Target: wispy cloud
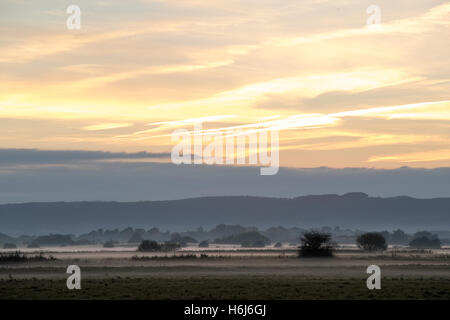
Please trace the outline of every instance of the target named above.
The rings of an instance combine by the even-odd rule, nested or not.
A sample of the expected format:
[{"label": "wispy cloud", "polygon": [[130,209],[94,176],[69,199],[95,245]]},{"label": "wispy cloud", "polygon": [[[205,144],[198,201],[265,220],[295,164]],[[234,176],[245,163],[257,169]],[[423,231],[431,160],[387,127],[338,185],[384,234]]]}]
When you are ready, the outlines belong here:
[{"label": "wispy cloud", "polygon": [[385,156],[374,156],[369,158],[368,162],[372,163],[377,162],[390,162],[413,163],[418,162],[422,163],[433,162],[437,161],[450,160],[450,149],[439,149],[437,150],[433,150],[417,152],[408,153],[400,154]]},{"label": "wispy cloud", "polygon": [[71,81],[61,85],[74,89],[87,88],[91,89],[97,87],[123,80],[135,78],[140,76],[153,74],[156,75],[178,73],[189,72],[199,70],[222,67],[233,63],[232,59],[227,61],[211,62],[207,63],[197,64],[173,65],[149,67],[142,67],[127,71],[114,73],[101,76],[91,77],[76,81]]},{"label": "wispy cloud", "polygon": [[101,123],[99,124],[91,125],[83,127],[82,126],[82,130],[93,131],[109,130],[111,129],[122,128],[132,126],[132,123]]},{"label": "wispy cloud", "polygon": [[[77,149],[126,151],[151,150],[167,154],[172,145],[170,134],[175,128],[185,128],[194,134],[215,135],[237,135],[276,129],[280,130],[281,163],[296,166],[335,165],[394,167],[409,159],[429,159],[429,166],[450,165],[450,159],[434,160],[450,141],[448,121],[450,117],[450,68],[448,50],[444,40],[448,38],[450,25],[450,3],[442,0],[428,2],[413,0],[393,6],[388,0],[379,0],[382,16],[380,29],[369,29],[366,25],[366,4],[354,0],[320,1],[269,0],[255,3],[235,0],[227,1],[168,0],[96,1],[79,0],[82,11],[82,29],[72,32],[65,28],[66,12],[49,1],[36,5],[30,2],[30,10],[24,12],[18,3],[9,0],[0,14],[2,19],[0,51],[0,142],[7,148]],[[194,123],[204,123],[201,131],[194,131]],[[416,165],[428,164],[411,161]]]},{"label": "wispy cloud", "polygon": [[[166,109],[191,108],[206,107],[210,108],[221,107],[225,105],[248,106],[253,106],[271,94],[280,94],[292,92],[300,93],[305,97],[315,96],[324,92],[339,90],[351,91],[362,91],[414,81],[418,79],[417,77],[409,78],[405,73],[398,70],[362,70],[345,73],[327,74],[320,74],[298,77],[280,78],[264,82],[247,85],[237,89],[220,93],[208,98],[197,100],[148,106],[151,109]],[[272,108],[276,109],[276,105]]]},{"label": "wispy cloud", "polygon": [[[173,22],[161,22],[153,23],[139,24],[124,26],[115,30],[99,31],[90,30],[86,31],[82,30],[75,33],[70,33],[63,29],[59,32],[52,30],[46,30],[46,32],[39,33],[30,28],[24,28],[20,30],[13,30],[3,27],[2,34],[13,34],[16,36],[11,38],[6,38],[6,43],[11,42],[12,44],[3,47],[0,53],[0,63],[11,63],[18,64],[27,63],[34,60],[53,55],[62,54],[90,44],[97,44],[103,41],[111,40],[129,37],[150,32],[159,32],[163,31],[167,32],[177,30],[182,26]],[[15,40],[19,33],[24,40],[20,41]]]},{"label": "wispy cloud", "polygon": [[[420,114],[425,110],[425,114],[429,115],[428,109],[439,108],[437,109],[450,107],[450,99],[443,101],[439,101],[423,102],[411,104],[394,106],[388,106],[339,112],[327,114],[302,114],[294,115],[283,118],[276,116],[276,120],[265,121],[210,129],[205,129],[198,131],[191,131],[191,133],[208,135],[220,133],[233,134],[239,131],[241,132],[236,134],[248,134],[248,131],[241,131],[258,129],[255,131],[280,130],[291,130],[309,127],[316,128],[336,124],[338,121],[347,117],[363,117],[368,118],[372,117],[390,119],[394,119],[397,111],[413,110],[417,110],[416,117],[421,118]],[[146,134],[164,129],[169,129],[176,125],[187,125],[193,123],[226,118],[224,115],[217,117],[208,117],[165,122],[152,123],[149,125],[169,125],[163,129],[162,127],[137,132],[134,134]],[[151,138],[169,136],[170,134],[151,136],[146,137]],[[436,112],[436,118],[440,113]]]}]

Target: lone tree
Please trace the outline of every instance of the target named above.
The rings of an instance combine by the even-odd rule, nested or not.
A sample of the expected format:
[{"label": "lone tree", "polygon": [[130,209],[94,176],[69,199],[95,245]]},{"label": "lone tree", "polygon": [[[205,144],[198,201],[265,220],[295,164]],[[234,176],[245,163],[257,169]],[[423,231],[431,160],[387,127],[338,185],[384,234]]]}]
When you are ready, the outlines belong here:
[{"label": "lone tree", "polygon": [[301,244],[299,252],[299,257],[329,257],[333,256],[334,245],[331,241],[331,235],[327,233],[323,233],[316,231],[312,231],[302,234],[304,235],[300,238]]},{"label": "lone tree", "polygon": [[373,232],[369,232],[358,236],[356,241],[358,245],[358,247],[364,250],[369,251],[387,250],[387,245],[386,240],[382,234],[381,233]]}]

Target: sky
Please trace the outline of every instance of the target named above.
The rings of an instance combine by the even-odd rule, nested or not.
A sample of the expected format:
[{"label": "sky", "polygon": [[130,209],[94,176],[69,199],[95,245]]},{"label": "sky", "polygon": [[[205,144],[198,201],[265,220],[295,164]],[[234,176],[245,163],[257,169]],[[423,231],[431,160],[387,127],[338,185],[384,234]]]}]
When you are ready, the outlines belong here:
[{"label": "sky", "polygon": [[[144,152],[149,153],[148,161],[167,161],[174,144],[170,134],[176,129],[192,130],[195,123],[202,121],[204,131],[229,132],[230,128],[280,129],[280,166],[293,168],[345,167],[388,169],[400,168],[405,166],[430,169],[450,166],[450,2],[434,0],[383,1],[321,0],[246,0],[208,0],[58,1],[1,0],[0,8],[0,149],[9,150],[16,149],[92,151],[118,154]],[[78,5],[81,10],[81,29],[69,30],[66,25],[68,4]],[[18,170],[54,165],[58,161],[50,160],[43,164],[3,163],[0,171],[8,174],[13,166]],[[376,27],[367,25],[369,5],[380,7],[380,24]],[[136,161],[136,156],[117,156],[122,161]]]}]

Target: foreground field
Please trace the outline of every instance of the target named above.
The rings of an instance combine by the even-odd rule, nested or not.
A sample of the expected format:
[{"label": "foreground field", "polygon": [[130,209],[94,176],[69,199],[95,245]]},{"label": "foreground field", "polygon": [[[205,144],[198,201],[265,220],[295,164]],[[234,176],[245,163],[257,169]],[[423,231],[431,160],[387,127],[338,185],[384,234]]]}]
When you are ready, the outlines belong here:
[{"label": "foreground field", "polygon": [[269,277],[265,276],[211,277],[163,277],[129,278],[89,279],[83,282],[81,290],[71,291],[67,290],[63,281],[47,279],[7,280],[0,280],[0,299],[446,299],[450,299],[450,282],[448,278],[429,278],[417,279],[385,278],[382,282],[382,289],[370,291],[366,288],[365,279],[335,279],[294,276],[279,276]]},{"label": "foreground field", "polygon": [[[445,299],[450,300],[450,260],[448,255],[423,252],[387,252],[382,255],[343,250],[337,253],[336,258],[314,259],[298,259],[293,252],[279,251],[262,252],[261,250],[249,250],[238,253],[222,251],[218,252],[181,252],[161,255],[143,254],[136,255],[134,251],[122,252],[52,252],[56,260],[0,264],[0,299]],[[72,264],[80,266],[82,275],[81,290],[67,290],[66,285],[66,267]],[[366,286],[366,267],[372,264],[380,266],[382,274],[381,290],[368,290]]]}]

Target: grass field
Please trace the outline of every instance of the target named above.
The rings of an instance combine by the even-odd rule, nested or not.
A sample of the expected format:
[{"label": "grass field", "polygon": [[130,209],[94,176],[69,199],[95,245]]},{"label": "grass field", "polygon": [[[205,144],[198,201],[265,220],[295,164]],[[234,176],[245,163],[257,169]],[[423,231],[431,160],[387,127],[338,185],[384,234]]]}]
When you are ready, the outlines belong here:
[{"label": "grass field", "polygon": [[[240,254],[221,252],[216,256],[200,257],[183,252],[183,256],[149,256],[144,259],[135,259],[136,251],[116,252],[52,252],[53,259],[33,259],[27,262],[0,263],[0,299],[441,299],[450,300],[450,260],[448,254],[440,255],[433,253],[404,252],[400,254],[388,252],[382,255],[369,255],[357,251],[353,252],[341,251],[333,258],[298,258],[285,252],[270,252],[266,255],[262,251],[246,252]],[[66,286],[66,267],[72,264],[80,265],[82,275],[81,290],[68,290]],[[366,268],[372,264],[380,265],[381,271],[381,290],[368,290],[366,284],[367,275]]]},{"label": "grass field", "polygon": [[0,280],[0,299],[336,299],[450,299],[450,279],[440,278],[406,279],[394,278],[382,279],[382,290],[367,290],[364,279],[335,279],[283,276],[268,277],[262,276],[242,276],[240,277],[220,277],[132,278],[88,279],[82,283],[82,290],[68,290],[64,282],[53,279]]}]

